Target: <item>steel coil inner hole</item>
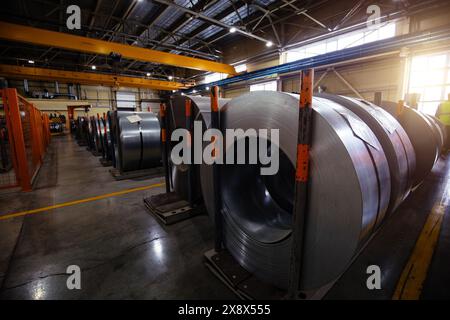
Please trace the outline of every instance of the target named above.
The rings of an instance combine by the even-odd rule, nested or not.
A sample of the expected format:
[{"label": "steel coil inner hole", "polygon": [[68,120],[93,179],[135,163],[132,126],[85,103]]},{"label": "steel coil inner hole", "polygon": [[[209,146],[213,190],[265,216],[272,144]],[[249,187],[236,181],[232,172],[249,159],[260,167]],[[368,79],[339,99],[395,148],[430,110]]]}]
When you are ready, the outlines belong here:
[{"label": "steel coil inner hole", "polygon": [[[279,151],[279,169],[277,174],[269,176],[260,174],[261,163],[253,164],[248,164],[248,145],[246,142],[246,164],[228,164],[221,166],[221,184],[223,201],[226,212],[234,221],[247,235],[255,240],[266,244],[279,242],[289,236],[291,232],[294,185],[294,167],[284,152]],[[235,150],[237,150],[237,142],[235,142]]]}]

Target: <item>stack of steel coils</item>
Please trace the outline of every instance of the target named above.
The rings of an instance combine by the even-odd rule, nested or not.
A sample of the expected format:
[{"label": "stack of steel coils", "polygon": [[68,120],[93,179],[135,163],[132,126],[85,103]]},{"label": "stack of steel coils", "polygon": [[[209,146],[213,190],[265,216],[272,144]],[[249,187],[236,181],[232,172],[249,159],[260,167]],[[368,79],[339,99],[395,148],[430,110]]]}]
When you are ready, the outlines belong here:
[{"label": "stack of steel coils", "polygon": [[116,111],[114,116],[116,123],[117,150],[116,167],[122,172],[132,171],[146,169],[159,166],[161,162],[161,154],[160,135],[161,133],[159,121],[156,115],[151,112],[136,112]]},{"label": "stack of steel coils", "polygon": [[88,129],[90,140],[89,147],[92,152],[97,154],[101,154],[102,150],[101,131],[99,124],[98,118],[94,116],[91,116],[89,120],[89,131]]},{"label": "stack of steel coils", "polygon": [[[313,124],[308,203],[308,215],[305,227],[304,258],[301,283],[303,291],[317,289],[337,278],[346,268],[389,214],[393,212],[408,195],[429,173],[439,154],[444,138],[429,117],[407,107],[398,120],[380,107],[363,100],[323,94],[313,98]],[[241,265],[261,279],[282,288],[287,288],[292,244],[291,229],[293,207],[299,96],[278,92],[253,92],[233,99],[225,104],[221,111],[221,131],[228,129],[279,129],[279,170],[275,175],[267,176],[260,175],[261,164],[226,164],[220,166],[224,245]],[[201,168],[202,192],[208,212],[212,217],[214,205],[213,183],[210,165],[203,164]],[[237,144],[237,140],[223,142],[227,148]]]},{"label": "stack of steel coils", "polygon": [[113,161],[113,143],[110,123],[111,111],[107,111],[109,112],[106,115],[106,120],[105,118],[101,118],[102,125],[103,131],[102,142],[102,146],[103,153],[102,151],[102,156],[105,161]]},{"label": "stack of steel coils", "polygon": [[88,142],[88,134],[89,136],[88,127],[88,121],[86,117],[78,117],[76,121],[76,128],[75,135],[76,139],[78,142],[83,144]]},{"label": "stack of steel coils", "polygon": [[381,106],[397,119],[409,137],[414,149],[416,156],[416,167],[413,186],[417,187],[429,173],[438,159],[445,144],[446,136],[445,132],[439,120],[414,109],[406,106],[399,110],[396,103],[383,101]]},{"label": "stack of steel coils", "polygon": [[[194,121],[201,121],[202,125],[202,134],[206,129],[210,128],[210,97],[192,96],[173,96],[170,101],[170,106],[167,113],[168,123],[168,139],[170,140],[171,134],[175,129],[182,128],[186,128],[185,103],[188,98],[191,102],[191,112],[193,121],[190,129],[192,133],[192,140],[195,141],[194,125]],[[184,164],[178,165],[171,164],[171,170],[174,189],[181,198],[186,199],[188,198],[188,165]],[[200,169],[199,165],[194,164],[194,180],[193,184],[195,189],[193,193],[194,197],[194,202],[201,200],[201,184]],[[219,108],[220,108],[231,99],[221,99],[219,101]],[[171,149],[172,144],[169,148],[169,157]]]}]

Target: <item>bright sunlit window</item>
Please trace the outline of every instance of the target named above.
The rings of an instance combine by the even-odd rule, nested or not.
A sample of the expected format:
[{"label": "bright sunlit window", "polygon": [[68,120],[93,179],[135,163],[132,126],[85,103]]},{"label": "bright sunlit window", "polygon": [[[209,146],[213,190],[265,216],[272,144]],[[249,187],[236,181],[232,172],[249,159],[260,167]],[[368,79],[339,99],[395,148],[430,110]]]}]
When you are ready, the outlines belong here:
[{"label": "bright sunlit window", "polygon": [[223,73],[213,73],[205,76],[203,84],[204,83],[209,83],[218,81],[226,78],[227,75]]},{"label": "bright sunlit window", "polygon": [[446,53],[442,53],[430,55],[416,56],[412,58],[410,71],[409,86],[408,93],[415,93],[420,95],[418,109],[434,116],[439,105],[442,101],[447,99],[447,96],[450,92],[450,52]]},{"label": "bright sunlit window", "polygon": [[117,92],[117,107],[118,109],[127,108],[136,108],[136,96],[134,93],[124,92]]},{"label": "bright sunlit window", "polygon": [[259,84],[250,85],[250,91],[277,91],[277,81],[269,81],[271,82],[257,83]]},{"label": "bright sunlit window", "polygon": [[239,64],[241,65],[236,65],[235,68],[236,72],[238,73],[247,71],[247,65],[245,64]]},{"label": "bright sunlit window", "polygon": [[396,36],[396,23],[389,23],[387,24],[383,24],[380,28],[372,29],[368,29],[351,32],[314,43],[291,50],[285,52],[285,62],[290,62],[323,54],[372,42]]}]

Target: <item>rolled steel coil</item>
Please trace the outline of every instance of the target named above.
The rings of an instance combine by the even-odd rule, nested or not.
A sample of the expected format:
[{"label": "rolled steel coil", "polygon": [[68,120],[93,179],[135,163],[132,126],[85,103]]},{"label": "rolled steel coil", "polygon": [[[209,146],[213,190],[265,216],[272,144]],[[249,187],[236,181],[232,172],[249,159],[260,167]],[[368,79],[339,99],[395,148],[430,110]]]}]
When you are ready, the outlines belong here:
[{"label": "rolled steel coil", "polygon": [[414,178],[413,188],[416,188],[420,185],[431,170],[439,157],[441,148],[441,143],[434,123],[423,113],[407,106],[404,107],[400,114],[398,114],[396,102],[383,101],[381,107],[383,108],[396,118],[404,129],[410,139],[414,149],[416,157],[416,168]]},{"label": "rolled steel coil", "polygon": [[104,125],[103,121],[101,117],[95,117],[96,123],[97,128],[96,133],[98,141],[98,152],[102,154],[103,157],[104,149]]},{"label": "rolled steel coil", "polygon": [[[123,172],[146,169],[159,166],[161,162],[161,152],[160,137],[161,133],[159,121],[156,115],[151,112],[117,112],[117,121],[119,168]],[[128,117],[134,115],[139,116],[141,120],[137,122],[131,122]]]},{"label": "rolled steel coil", "polygon": [[438,156],[440,156],[441,152],[441,151],[444,147],[444,135],[439,124],[435,119],[433,116],[424,113],[425,117],[428,119],[431,124],[432,129],[436,140],[438,144],[439,149]]},{"label": "rolled steel coil", "polygon": [[448,138],[447,130],[446,126],[435,116],[431,116],[432,118],[439,127],[443,138],[443,148],[444,150],[446,145],[447,147],[447,143],[449,136]]},{"label": "rolled steel coil", "polygon": [[87,129],[88,147],[90,150],[94,150],[95,148],[95,129],[93,125],[92,117],[88,117],[90,118],[87,118]]},{"label": "rolled steel coil", "polygon": [[90,120],[90,126],[89,131],[91,138],[91,144],[92,142],[91,150],[95,152],[100,153],[102,152],[102,145],[100,131],[97,117],[91,115]]},{"label": "rolled steel coil", "polygon": [[[313,125],[308,202],[309,207],[305,230],[304,260],[302,272],[302,290],[308,290],[318,288],[333,280],[344,271],[353,258],[384,219],[390,199],[391,181],[388,163],[381,144],[370,128],[355,114],[348,109],[328,99],[315,97],[313,101]],[[298,124],[298,96],[277,92],[253,92],[233,99],[224,106],[221,113],[221,125],[223,129],[279,129],[280,168],[277,174],[272,176],[259,176],[259,165],[221,165],[221,186],[223,209],[223,230],[225,246],[241,265],[261,279],[282,288],[288,287],[288,280],[292,239],[291,233]],[[208,184],[212,185],[211,166],[202,164],[202,191],[209,214],[213,213],[214,194]]]},{"label": "rolled steel coil", "polygon": [[110,121],[110,117],[111,111],[108,111],[105,119],[101,119],[103,120],[104,127],[103,144],[103,158],[108,161],[112,161],[113,159],[113,144],[111,128]]},{"label": "rolled steel coil", "polygon": [[[186,98],[191,100],[191,113],[193,121],[201,121],[203,125],[203,132],[210,127],[210,97],[192,96],[173,96],[170,101],[170,107],[167,114],[168,118],[168,134],[169,140],[173,130],[180,128],[186,128],[185,105]],[[188,199],[188,165],[183,164],[179,165],[175,165],[171,164],[173,185],[175,192],[184,199]],[[201,198],[201,188],[200,169],[199,165],[194,165],[194,184],[195,188],[194,195],[194,201],[199,201]],[[230,99],[219,98],[219,108],[222,108]],[[192,125],[191,130],[193,134],[193,139],[195,139]]]},{"label": "rolled steel coil", "polygon": [[383,149],[389,164],[391,183],[391,195],[388,209],[388,213],[393,212],[408,195],[412,187],[415,168],[415,155],[413,147],[409,138],[405,131],[393,116],[383,109],[365,100],[328,94],[320,94],[319,96],[333,101],[343,106],[353,112],[366,123],[377,137]]},{"label": "rolled steel coil", "polygon": [[117,122],[117,112],[119,111],[115,110],[117,111],[109,111],[107,114],[107,121],[109,125],[109,130],[111,142],[111,149],[112,163],[113,167],[118,168],[119,168],[118,160],[119,158],[118,153]]}]

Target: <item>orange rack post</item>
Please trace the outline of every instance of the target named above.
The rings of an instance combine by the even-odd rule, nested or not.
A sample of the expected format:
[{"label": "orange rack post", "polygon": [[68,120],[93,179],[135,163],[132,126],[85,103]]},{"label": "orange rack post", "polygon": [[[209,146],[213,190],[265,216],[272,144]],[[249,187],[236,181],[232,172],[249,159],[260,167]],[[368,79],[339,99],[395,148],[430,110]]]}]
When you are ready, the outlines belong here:
[{"label": "orange rack post", "polygon": [[19,98],[16,90],[8,88],[3,90],[3,94],[2,94],[10,140],[13,146],[14,153],[13,156],[14,161],[13,162],[17,180],[23,191],[31,191],[31,181],[28,166],[24,140],[21,116],[19,108]]},{"label": "orange rack post", "polygon": [[[16,89],[9,88],[0,90],[0,96],[2,100],[0,107],[0,115],[6,124],[6,129],[4,124],[2,131],[2,148],[3,156],[6,154],[12,166],[0,171],[0,189],[15,187],[20,186],[23,191],[31,191],[33,180],[37,173],[43,162],[45,153],[50,142],[50,138],[49,121],[48,116],[39,111],[36,107],[24,98],[17,94]],[[7,135],[3,132],[8,131]]]}]

